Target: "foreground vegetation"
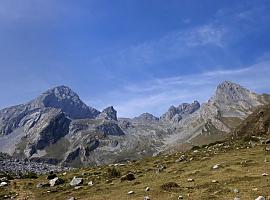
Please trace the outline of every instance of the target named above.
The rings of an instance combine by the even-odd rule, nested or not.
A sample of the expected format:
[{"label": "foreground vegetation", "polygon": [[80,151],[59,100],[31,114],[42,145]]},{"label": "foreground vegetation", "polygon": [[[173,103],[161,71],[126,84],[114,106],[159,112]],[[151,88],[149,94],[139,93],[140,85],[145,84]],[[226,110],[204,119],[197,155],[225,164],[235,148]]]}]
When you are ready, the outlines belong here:
[{"label": "foreground vegetation", "polygon": [[[95,200],[112,199],[131,199],[142,200],[146,195],[151,199],[166,199],[170,200],[177,199],[181,196],[185,199],[220,199],[232,199],[239,197],[246,200],[255,199],[259,196],[270,197],[270,178],[266,175],[270,173],[270,154],[267,145],[253,142],[244,144],[236,144],[232,145],[224,143],[219,143],[194,149],[184,154],[180,153],[158,156],[128,163],[124,165],[106,166],[80,169],[62,174],[56,174],[60,177],[65,180],[64,184],[53,187],[36,188],[36,184],[43,182],[48,182],[45,175],[35,179],[26,179],[12,180],[8,187],[1,187],[0,192],[2,199],[7,194],[6,198],[17,195],[16,199],[42,199],[46,200],[57,199],[67,199],[74,197],[77,199],[91,199]],[[68,185],[74,176],[84,178],[84,183],[79,187],[75,187]],[[134,173],[136,179],[131,181],[125,180],[121,180],[120,176],[130,172]],[[89,181],[93,182],[92,186],[87,185]],[[212,168],[218,164],[217,170]],[[133,194],[128,194],[129,191],[133,191]],[[150,191],[145,191],[148,186]]]}]

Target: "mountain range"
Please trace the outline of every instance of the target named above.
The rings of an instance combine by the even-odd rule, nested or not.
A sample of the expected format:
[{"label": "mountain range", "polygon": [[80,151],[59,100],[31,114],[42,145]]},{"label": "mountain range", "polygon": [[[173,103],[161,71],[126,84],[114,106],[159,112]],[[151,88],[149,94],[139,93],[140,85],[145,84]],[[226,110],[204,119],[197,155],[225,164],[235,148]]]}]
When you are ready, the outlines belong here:
[{"label": "mountain range", "polygon": [[166,113],[159,117],[154,116],[148,112],[134,118],[118,118],[116,110],[111,106],[100,111],[85,104],[76,93],[66,86],[56,87],[45,92],[30,102],[23,104],[6,108],[0,111],[0,151],[21,158],[28,158],[35,161],[45,161],[50,163],[76,167],[83,166],[105,164],[143,158],[165,152],[173,152],[177,150],[185,150],[197,145],[201,145],[224,139],[233,130],[259,106],[270,103],[270,94],[257,94],[235,83],[225,81],[217,86],[215,93],[206,103],[201,104],[197,101],[190,103],[184,103],[177,106],[171,106]]}]

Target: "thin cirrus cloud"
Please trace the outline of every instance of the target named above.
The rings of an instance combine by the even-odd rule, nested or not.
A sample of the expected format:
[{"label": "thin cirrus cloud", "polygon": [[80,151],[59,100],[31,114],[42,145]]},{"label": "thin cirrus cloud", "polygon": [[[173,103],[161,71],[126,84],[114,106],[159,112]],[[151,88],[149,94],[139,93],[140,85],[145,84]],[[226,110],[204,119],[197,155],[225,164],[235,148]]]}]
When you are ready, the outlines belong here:
[{"label": "thin cirrus cloud", "polygon": [[[177,105],[184,102],[190,102],[197,100],[204,102],[213,94],[216,86],[221,82],[228,79],[258,92],[265,92],[269,91],[269,63],[270,59],[257,60],[250,62],[250,66],[246,67],[243,61],[238,55],[234,45],[246,37],[246,32],[250,35],[257,33],[258,29],[253,29],[256,24],[265,24],[265,20],[270,16],[267,12],[268,5],[263,5],[259,4],[254,7],[253,3],[248,3],[236,8],[219,10],[214,19],[204,24],[184,30],[180,30],[168,33],[162,37],[133,46],[112,54],[99,57],[93,62],[97,65],[114,69],[120,66],[127,67],[125,66],[133,67],[137,70],[141,68],[145,69],[174,59],[194,57],[198,63],[202,66],[197,73],[189,75],[171,75],[166,78],[157,78],[154,76],[149,80],[141,83],[127,84],[123,87],[108,93],[109,99],[106,99],[117,108],[120,116],[133,117],[144,112],[149,112],[158,116],[167,110],[170,105]],[[221,61],[218,56],[214,55],[212,49],[214,46],[214,52],[218,48],[225,59]],[[108,104],[99,101],[97,107],[101,108]],[[181,70],[181,63],[179,63],[179,69]],[[264,13],[265,17],[260,16]],[[255,24],[254,18],[257,19]]]},{"label": "thin cirrus cloud", "polygon": [[[261,61],[251,66],[241,68],[232,70],[216,70],[198,74],[160,79],[155,79],[136,85],[128,85],[121,91],[113,91],[108,94],[111,98],[111,101],[118,111],[120,117],[133,117],[145,112],[149,112],[158,116],[165,112],[172,105],[178,105],[185,102],[193,102],[194,100],[198,100],[202,103],[206,102],[214,93],[216,86],[226,80],[232,81],[238,83],[251,90],[259,93],[264,92],[270,92],[269,86],[270,84],[270,59],[268,60]],[[119,101],[119,97],[124,98]]]},{"label": "thin cirrus cloud", "polygon": [[[161,37],[130,46],[124,49],[105,55],[100,56],[90,61],[90,65],[98,66],[105,69],[122,70],[128,67],[136,69],[138,71],[143,68],[144,69],[170,61],[178,59],[185,59],[194,56],[198,59],[197,63],[208,65],[210,62],[214,65],[219,61],[213,57],[211,49],[214,49],[218,55],[228,56],[230,58],[226,58],[227,62],[242,63],[238,61],[237,55],[232,55],[232,51],[228,48],[246,37],[246,34],[256,33],[259,29],[255,27],[259,25],[264,27],[270,17],[267,10],[270,6],[268,4],[252,3],[247,3],[235,8],[225,9],[220,9],[217,13],[214,18],[207,23],[186,29],[181,29],[169,32]],[[206,59],[208,63],[203,63]]]},{"label": "thin cirrus cloud", "polygon": [[108,55],[101,56],[97,58],[92,61],[94,65],[106,67],[131,66],[141,68],[139,67],[144,67],[147,65],[152,65],[157,64],[173,59],[186,56],[189,50],[191,50],[199,46],[210,45],[222,48],[224,44],[224,37],[226,32],[225,28],[218,25],[212,24],[208,24],[206,25],[200,26],[187,30],[182,31],[182,30],[167,33],[167,34],[160,38],[142,43],[137,45],[132,46],[112,54]]}]

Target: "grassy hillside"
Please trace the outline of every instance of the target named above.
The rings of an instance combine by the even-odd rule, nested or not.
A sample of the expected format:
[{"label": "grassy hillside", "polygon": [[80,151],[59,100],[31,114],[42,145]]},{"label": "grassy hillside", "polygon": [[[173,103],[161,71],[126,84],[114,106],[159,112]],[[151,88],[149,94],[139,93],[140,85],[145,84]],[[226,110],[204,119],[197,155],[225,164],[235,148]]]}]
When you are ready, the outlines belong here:
[{"label": "grassy hillside", "polygon": [[[13,180],[8,187],[2,187],[0,190],[1,196],[19,194],[18,199],[22,199],[29,196],[29,199],[66,199],[73,197],[80,199],[91,199],[95,200],[112,199],[143,199],[145,195],[153,199],[166,199],[170,200],[177,199],[180,194],[186,199],[232,199],[238,195],[242,199],[254,199],[260,195],[266,196],[270,195],[270,180],[269,176],[262,176],[263,172],[270,174],[270,153],[266,149],[266,145],[257,144],[256,146],[239,144],[232,146],[222,143],[207,148],[203,147],[186,153],[187,161],[175,162],[182,154],[180,153],[172,155],[154,157],[126,164],[125,166],[116,166],[115,168],[123,175],[127,174],[130,170],[135,175],[136,179],[132,181],[121,181],[119,177],[111,178],[108,175],[108,169],[113,167],[105,166],[85,169],[81,169],[67,173],[67,175],[57,174],[65,180],[65,184],[54,187],[36,188],[38,183],[47,181],[45,175],[36,179],[27,179]],[[80,189],[76,189],[68,184],[74,176],[84,178],[84,183]],[[166,183],[175,182],[179,187],[170,187],[170,183],[166,188]],[[220,164],[219,169],[212,169],[215,164]],[[89,187],[87,184],[91,180],[95,184]],[[128,195],[128,191],[134,191],[134,194]],[[145,191],[145,187],[150,187],[150,191]],[[195,180],[191,182],[187,180],[191,179]],[[162,165],[166,168],[162,170]]]},{"label": "grassy hillside", "polygon": [[[64,179],[65,183],[58,186],[38,188],[35,186],[39,183],[48,182],[45,175],[34,179],[22,179],[12,180],[8,186],[4,187],[0,187],[0,198],[15,196],[17,194],[17,199],[37,199],[48,200],[55,199],[64,200],[74,197],[78,199],[102,200],[106,199],[115,200],[143,200],[147,195],[150,199],[161,200],[173,200],[178,199],[180,195],[185,199],[200,200],[207,200],[214,199],[223,200],[233,199],[236,197],[246,200],[254,200],[259,196],[270,197],[270,159],[269,129],[270,111],[270,105],[259,108],[238,127],[232,137],[228,141],[214,143],[207,146],[195,147],[191,150],[185,153],[179,152],[175,154],[165,155],[161,155],[137,161],[124,163],[124,165],[110,166],[104,166],[79,169],[62,174],[57,174],[58,177]],[[74,176],[84,178],[84,183],[78,188],[70,186],[69,183]],[[129,172],[133,173],[136,179],[131,181],[121,181],[121,176],[128,174]],[[93,186],[88,185],[88,181],[93,181]],[[218,165],[217,169],[213,169],[214,165]],[[129,191],[133,191],[133,194],[128,194]],[[150,191],[145,191],[148,186]]]}]

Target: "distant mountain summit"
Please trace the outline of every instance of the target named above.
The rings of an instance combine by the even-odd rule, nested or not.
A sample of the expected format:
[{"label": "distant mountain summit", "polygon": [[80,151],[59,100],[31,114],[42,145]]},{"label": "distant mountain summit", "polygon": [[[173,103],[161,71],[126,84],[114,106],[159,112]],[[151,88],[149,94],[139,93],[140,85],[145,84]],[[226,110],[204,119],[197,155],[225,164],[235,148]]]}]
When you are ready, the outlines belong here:
[{"label": "distant mountain summit", "polygon": [[185,103],[181,104],[177,107],[173,106],[171,106],[167,112],[161,116],[161,119],[167,121],[179,122],[182,118],[188,115],[193,113],[199,109],[200,107],[200,103],[197,101],[192,102],[194,103],[188,104],[190,103]]},{"label": "distant mountain summit", "polygon": [[93,108],[89,107],[81,101],[81,100],[77,94],[68,87],[66,86],[59,86],[45,92],[34,100],[30,102],[30,106],[31,108],[35,108],[50,107],[60,109],[67,114],[67,116],[73,119],[94,118],[100,113],[100,112]]},{"label": "distant mountain summit", "polygon": [[117,111],[113,108],[115,107],[111,106],[106,108],[96,117],[100,119],[113,120],[117,121]]},{"label": "distant mountain summit", "polygon": [[245,110],[250,110],[250,108],[255,107],[263,103],[259,101],[259,97],[258,95],[243,87],[237,84],[227,81],[225,81],[218,86],[216,92],[214,96],[211,100],[213,102],[217,105],[221,107],[224,105],[230,106],[236,103],[239,105],[235,105],[240,108],[240,107]]},{"label": "distant mountain summit", "polygon": [[110,163],[142,158],[146,156],[151,156],[166,151],[182,150],[182,147],[188,148],[196,145],[205,144],[226,138],[231,131],[236,127],[251,113],[259,106],[267,104],[270,100],[270,96],[265,94],[261,95],[252,92],[239,85],[229,81],[225,81],[217,86],[215,94],[205,103],[201,104],[197,101],[190,103],[183,103],[178,106],[172,106],[160,117],[156,117],[149,113],[144,113],[139,116],[132,119],[124,118],[117,118],[117,111],[111,106],[105,109],[101,112],[85,104],[76,93],[66,86],[61,86],[50,89],[28,103],[10,107],[0,110],[0,152],[5,152],[11,155],[23,158],[46,161],[51,163],[72,166],[80,166],[102,164]]},{"label": "distant mountain summit", "polygon": [[144,122],[155,122],[159,121],[159,118],[154,116],[155,115],[153,115],[149,113],[144,113],[139,116],[134,118],[133,117],[133,121]]}]

